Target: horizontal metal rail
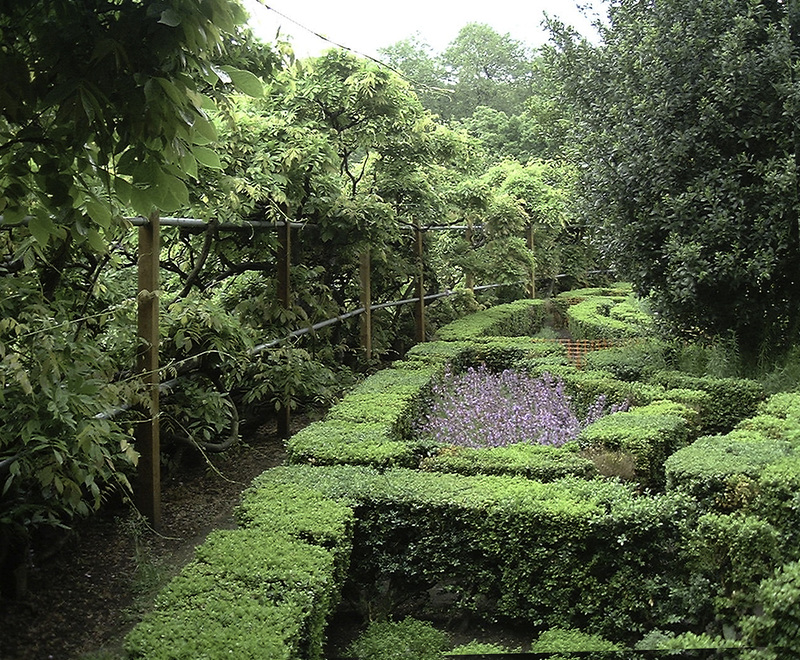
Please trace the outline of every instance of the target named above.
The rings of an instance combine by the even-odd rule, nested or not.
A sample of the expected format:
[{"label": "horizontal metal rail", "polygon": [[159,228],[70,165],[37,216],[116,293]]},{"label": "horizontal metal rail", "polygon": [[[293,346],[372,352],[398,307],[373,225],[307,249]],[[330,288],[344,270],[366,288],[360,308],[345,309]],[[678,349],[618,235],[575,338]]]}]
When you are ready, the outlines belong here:
[{"label": "horizontal metal rail", "polygon": [[[257,345],[248,351],[248,356],[255,356],[284,342],[338,323],[366,312],[364,306],[359,308],[294,331],[283,337],[271,340]],[[161,369],[173,369],[177,371],[177,375],[169,380],[160,383],[159,390],[162,394],[168,395],[171,389],[176,386],[181,378],[201,365],[202,356],[195,356],[170,365],[166,365]],[[133,404],[126,403],[107,411],[95,415],[95,419],[110,419],[133,408]],[[416,297],[407,299],[371,305],[370,310],[378,310],[418,302],[420,298]],[[424,297],[425,301],[434,300],[467,291],[467,288],[457,290],[449,290],[435,294],[431,294]],[[484,290],[517,284],[521,282],[512,282],[475,286],[473,290]]]}]

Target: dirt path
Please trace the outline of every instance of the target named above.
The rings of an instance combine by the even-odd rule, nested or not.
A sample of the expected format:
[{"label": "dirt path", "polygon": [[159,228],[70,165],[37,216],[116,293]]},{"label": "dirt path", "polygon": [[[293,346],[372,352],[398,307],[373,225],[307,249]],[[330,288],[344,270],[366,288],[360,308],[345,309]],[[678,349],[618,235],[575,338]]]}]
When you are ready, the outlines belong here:
[{"label": "dirt path", "polygon": [[[29,596],[23,603],[0,603],[0,659],[5,660],[68,660],[76,658],[107,660],[119,657],[123,637],[149,608],[158,589],[191,558],[195,547],[214,529],[235,527],[233,512],[242,490],[261,472],[284,461],[285,453],[273,423],[258,429],[243,446],[212,459],[214,470],[201,460],[195,459],[180,468],[162,484],[162,526],[159,534],[150,529],[125,506],[118,505],[81,524],[69,535],[60,551],[50,558],[44,558],[45,548],[34,549],[29,580]],[[293,424],[293,433],[309,421],[299,417]]]}]

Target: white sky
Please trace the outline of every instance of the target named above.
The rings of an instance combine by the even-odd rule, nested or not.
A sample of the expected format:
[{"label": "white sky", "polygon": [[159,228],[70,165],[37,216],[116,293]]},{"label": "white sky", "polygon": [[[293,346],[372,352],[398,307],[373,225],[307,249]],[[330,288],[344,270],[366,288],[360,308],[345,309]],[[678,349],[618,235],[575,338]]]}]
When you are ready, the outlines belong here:
[{"label": "white sky", "polygon": [[297,57],[314,56],[333,46],[305,30],[303,26],[361,54],[378,57],[377,50],[417,34],[433,48],[434,53],[442,53],[462,28],[470,22],[486,23],[501,34],[507,34],[529,46],[536,47],[547,41],[547,35],[541,26],[545,12],[576,28],[579,32],[591,38],[594,34],[591,23],[597,10],[603,13],[602,0],[580,0],[580,5],[590,7],[583,14],[575,0],[394,0],[387,2],[377,0],[240,0],[251,15],[250,24],[258,36],[268,42],[273,40],[278,28],[284,36],[289,35]]}]

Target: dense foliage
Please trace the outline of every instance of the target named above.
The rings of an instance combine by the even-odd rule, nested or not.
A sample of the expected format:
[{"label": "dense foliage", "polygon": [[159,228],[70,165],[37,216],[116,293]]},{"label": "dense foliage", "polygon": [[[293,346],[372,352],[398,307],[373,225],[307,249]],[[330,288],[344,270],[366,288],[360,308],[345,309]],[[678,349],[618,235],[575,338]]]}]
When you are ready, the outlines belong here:
[{"label": "dense foliage", "polygon": [[[214,160],[208,145],[217,136],[206,110],[234,80],[252,89],[253,75],[230,65],[221,54],[224,43],[249,39],[235,27],[245,17],[239,6],[226,0],[178,1],[167,6],[141,2],[84,2],[3,3],[0,13],[3,83],[0,99],[0,443],[0,474],[3,484],[0,506],[0,538],[22,534],[25,528],[44,522],[56,523],[99,506],[109,485],[127,487],[126,468],[137,460],[124,425],[101,416],[134,393],[125,372],[135,347],[127,330],[134,307],[133,293],[121,275],[108,277],[109,272],[130,264],[127,238],[118,221],[127,212],[148,213],[155,207],[171,211],[189,203],[189,183],[198,176],[199,165]],[[249,58],[268,72],[276,58],[257,46]]]},{"label": "dense foliage", "polygon": [[766,341],[770,349],[783,340],[797,340],[799,303],[798,160],[797,88],[799,40],[796,2],[709,0],[650,2],[623,0],[612,4],[601,45],[593,46],[561,31],[553,52],[554,73],[560,73],[585,163],[582,186],[589,219],[602,229],[602,242],[624,276],[634,282],[638,292],[650,296],[654,308],[670,327],[688,333],[696,329],[712,335],[733,332],[743,353],[753,356]]}]

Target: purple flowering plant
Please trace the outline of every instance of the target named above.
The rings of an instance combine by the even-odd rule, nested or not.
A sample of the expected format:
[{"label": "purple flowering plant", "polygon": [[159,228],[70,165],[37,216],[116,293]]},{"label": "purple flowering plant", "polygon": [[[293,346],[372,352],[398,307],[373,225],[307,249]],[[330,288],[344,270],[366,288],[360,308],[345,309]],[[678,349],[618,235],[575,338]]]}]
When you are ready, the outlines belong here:
[{"label": "purple flowering plant", "polygon": [[498,447],[523,442],[559,446],[576,438],[583,428],[605,415],[628,409],[627,403],[608,407],[605,395],[600,395],[589,408],[583,421],[576,415],[571,397],[565,391],[564,382],[548,373],[535,377],[513,370],[494,373],[482,365],[455,375],[448,367],[441,380],[433,386],[431,408],[417,427],[423,435],[438,443],[470,447]]}]

